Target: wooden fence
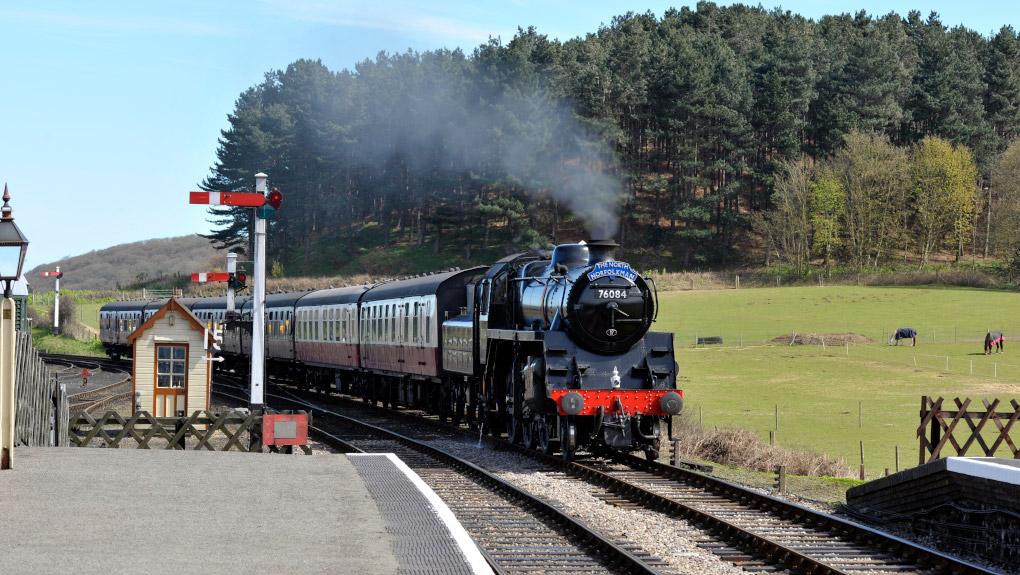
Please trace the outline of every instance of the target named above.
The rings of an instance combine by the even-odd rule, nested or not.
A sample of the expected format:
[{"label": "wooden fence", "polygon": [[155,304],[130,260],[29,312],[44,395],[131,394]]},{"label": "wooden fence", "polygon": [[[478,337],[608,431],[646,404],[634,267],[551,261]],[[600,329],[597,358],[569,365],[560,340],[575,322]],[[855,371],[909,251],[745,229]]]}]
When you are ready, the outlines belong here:
[{"label": "wooden fence", "polygon": [[19,332],[16,343],[17,411],[15,429],[15,445],[36,446],[68,445],[68,401],[65,389],[57,383],[51,371],[41,359],[32,344],[30,332]]},{"label": "wooden fence", "polygon": [[[981,456],[992,457],[1004,444],[1013,458],[1020,459],[1020,451],[1011,436],[1015,424],[1020,417],[1020,404],[1015,398],[1008,401],[1012,411],[997,411],[1002,403],[1001,399],[981,400],[984,410],[971,410],[972,398],[954,398],[955,410],[943,408],[944,398],[934,399],[923,395],[921,404],[920,423],[917,432],[920,444],[919,455],[919,465],[933,461],[942,456],[942,450],[949,444],[958,456],[964,456],[975,445],[980,446]],[[989,433],[994,439],[987,440],[982,433]]]},{"label": "wooden fence", "polygon": [[[141,449],[186,449],[218,451],[262,451],[261,436],[262,416],[245,411],[233,411],[221,413],[200,410],[194,412],[188,417],[172,417],[156,418],[144,410],[126,419],[115,411],[109,411],[97,418],[86,412],[75,413],[70,420],[70,445],[82,447],[135,447]],[[271,452],[291,452],[287,447],[269,446]],[[308,445],[300,445],[301,449],[307,454],[312,453]],[[311,427],[311,414],[308,414],[308,426]]]}]

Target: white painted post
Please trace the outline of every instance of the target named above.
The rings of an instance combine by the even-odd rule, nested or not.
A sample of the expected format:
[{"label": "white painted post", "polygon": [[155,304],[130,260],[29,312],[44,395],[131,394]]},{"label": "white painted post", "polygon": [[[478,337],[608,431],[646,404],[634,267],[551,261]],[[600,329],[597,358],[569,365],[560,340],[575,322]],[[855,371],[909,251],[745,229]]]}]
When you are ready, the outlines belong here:
[{"label": "white painted post", "polygon": [[973,367],[973,359],[971,359],[970,362],[970,375],[973,375],[974,372]]},{"label": "white painted post", "polygon": [[993,363],[993,378],[997,378],[997,363]]},{"label": "white painted post", "polygon": [[14,300],[8,297],[2,297],[0,301],[0,469],[11,469],[14,452],[14,434],[16,410],[16,355],[15,328],[16,306]]},{"label": "white painted post", "polygon": [[60,267],[56,266],[55,270],[58,274],[55,280],[54,297],[53,326],[53,335],[59,335],[59,303],[60,281],[59,273],[60,271]]},{"label": "white painted post", "polygon": [[950,371],[950,356],[947,355],[946,358],[946,366],[945,370],[948,372]]},{"label": "white painted post", "polygon": [[[235,290],[229,282],[228,284],[226,299],[226,309],[228,317],[234,313],[235,309]],[[233,252],[228,252],[226,269],[229,274],[235,274],[236,270],[237,254]]]},{"label": "white painted post", "polygon": [[[264,377],[265,363],[264,359],[265,345],[265,263],[266,219],[255,216],[253,297],[252,324],[251,374],[250,397],[250,406],[253,411],[261,409],[264,403]],[[261,172],[255,175],[256,183],[256,192],[265,194],[267,190],[266,183],[268,176]]]}]

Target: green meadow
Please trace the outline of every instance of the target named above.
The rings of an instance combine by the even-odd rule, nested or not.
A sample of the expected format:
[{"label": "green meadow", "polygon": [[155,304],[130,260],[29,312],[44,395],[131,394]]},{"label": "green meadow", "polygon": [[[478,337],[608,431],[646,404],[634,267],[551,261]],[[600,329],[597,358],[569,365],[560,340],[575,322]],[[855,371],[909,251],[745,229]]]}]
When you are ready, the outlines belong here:
[{"label": "green meadow", "polygon": [[[675,332],[680,373],[679,385],[686,391],[688,415],[706,426],[738,425],[752,429],[767,439],[772,430],[779,445],[816,451],[843,458],[857,468],[861,441],[869,477],[895,467],[895,448],[900,446],[899,468],[917,465],[919,448],[916,434],[922,395],[946,397],[949,406],[953,397],[972,397],[972,406],[982,410],[980,399],[1020,400],[1020,294],[1003,291],[934,287],[887,287],[828,286],[679,292],[661,293],[661,314],[654,329]],[[872,342],[845,346],[790,345],[771,342],[774,338],[797,333],[852,333],[866,336]],[[990,329],[1006,332],[1006,353],[985,356],[982,351],[983,334]],[[886,345],[896,327],[914,327],[920,334],[916,347]],[[696,346],[696,337],[722,336],[723,346]]]}]

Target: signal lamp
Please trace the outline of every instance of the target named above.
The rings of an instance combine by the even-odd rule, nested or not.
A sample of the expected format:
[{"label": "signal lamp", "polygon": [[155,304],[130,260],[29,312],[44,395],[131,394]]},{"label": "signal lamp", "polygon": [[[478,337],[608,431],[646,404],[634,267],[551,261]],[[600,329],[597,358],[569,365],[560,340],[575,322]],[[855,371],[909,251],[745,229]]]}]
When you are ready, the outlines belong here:
[{"label": "signal lamp", "polygon": [[266,203],[271,206],[274,210],[278,210],[280,208],[282,200],[282,195],[278,188],[274,188],[267,196]]}]

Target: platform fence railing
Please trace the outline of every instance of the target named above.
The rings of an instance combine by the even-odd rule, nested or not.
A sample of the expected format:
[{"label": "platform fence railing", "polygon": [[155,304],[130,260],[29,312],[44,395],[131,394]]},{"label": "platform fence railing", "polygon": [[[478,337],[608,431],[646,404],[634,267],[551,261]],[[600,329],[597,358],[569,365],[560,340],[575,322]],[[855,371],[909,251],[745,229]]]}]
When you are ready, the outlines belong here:
[{"label": "platform fence railing", "polygon": [[1015,425],[1020,416],[1020,402],[1013,398],[1007,402],[997,398],[993,399],[954,398],[951,403],[941,397],[935,398],[924,395],[921,400],[920,423],[917,432],[919,443],[919,464],[930,462],[948,454],[957,456],[978,455],[986,457],[1005,456],[1020,459],[1020,449],[1016,444],[1020,439],[1020,429]]}]

